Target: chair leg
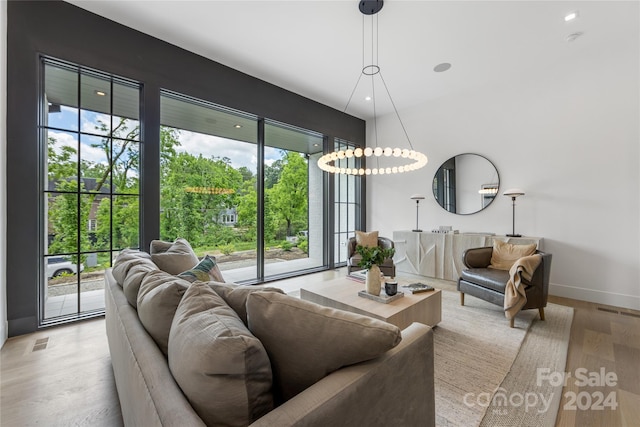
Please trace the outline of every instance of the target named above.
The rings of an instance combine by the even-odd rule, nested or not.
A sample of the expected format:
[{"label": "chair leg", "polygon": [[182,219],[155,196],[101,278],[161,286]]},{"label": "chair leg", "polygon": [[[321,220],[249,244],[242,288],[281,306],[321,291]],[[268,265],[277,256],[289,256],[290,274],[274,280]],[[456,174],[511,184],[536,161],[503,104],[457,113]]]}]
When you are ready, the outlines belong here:
[{"label": "chair leg", "polygon": [[544,309],[543,307],[540,307],[539,310],[540,319],[543,321],[545,320]]},{"label": "chair leg", "polygon": [[460,293],[460,305],[463,306],[464,306],[464,300],[465,294],[461,292]]},{"label": "chair leg", "polygon": [[510,328],[514,328],[515,317],[513,318],[511,318],[510,321]]}]

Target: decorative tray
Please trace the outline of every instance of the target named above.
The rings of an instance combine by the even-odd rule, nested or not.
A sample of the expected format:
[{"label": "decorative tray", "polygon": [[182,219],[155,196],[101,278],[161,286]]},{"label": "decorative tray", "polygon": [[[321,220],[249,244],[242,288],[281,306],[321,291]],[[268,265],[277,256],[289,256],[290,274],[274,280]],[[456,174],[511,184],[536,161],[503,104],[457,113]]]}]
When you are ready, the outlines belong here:
[{"label": "decorative tray", "polygon": [[359,296],[362,297],[386,304],[403,297],[405,293],[398,291],[394,296],[388,296],[383,290],[379,296],[373,295],[368,293],[364,290],[360,290],[358,293]]}]

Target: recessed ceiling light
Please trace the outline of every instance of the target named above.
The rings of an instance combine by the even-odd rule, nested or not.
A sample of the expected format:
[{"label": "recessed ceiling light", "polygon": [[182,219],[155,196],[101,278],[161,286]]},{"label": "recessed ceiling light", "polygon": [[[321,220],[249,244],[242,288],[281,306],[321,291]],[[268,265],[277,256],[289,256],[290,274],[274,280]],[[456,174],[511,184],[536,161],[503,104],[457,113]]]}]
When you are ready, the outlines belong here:
[{"label": "recessed ceiling light", "polygon": [[574,20],[579,17],[578,11],[573,11],[565,16],[564,18],[565,22],[568,22]]},{"label": "recessed ceiling light", "polygon": [[371,101],[372,97],[371,99],[371,96],[367,96],[363,99],[365,99],[365,101]]},{"label": "recessed ceiling light", "polygon": [[106,96],[107,94],[106,92],[98,90],[96,90],[94,91],[96,95],[101,96]]},{"label": "recessed ceiling light", "polygon": [[237,129],[239,129],[243,127],[239,124],[237,124],[233,126]]},{"label": "recessed ceiling light", "polygon": [[318,143],[314,143],[313,146],[314,147],[319,147],[319,144]]},{"label": "recessed ceiling light", "polygon": [[436,72],[444,72],[450,69],[452,65],[449,63],[448,63],[444,62],[446,63],[441,63],[435,66],[433,70]]}]

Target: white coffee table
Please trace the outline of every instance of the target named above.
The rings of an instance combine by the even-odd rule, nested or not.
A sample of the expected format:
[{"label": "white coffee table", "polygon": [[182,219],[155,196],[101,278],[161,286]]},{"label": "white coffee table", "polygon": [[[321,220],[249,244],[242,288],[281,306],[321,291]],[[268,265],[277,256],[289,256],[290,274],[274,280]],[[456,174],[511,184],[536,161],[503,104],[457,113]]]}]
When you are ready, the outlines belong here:
[{"label": "white coffee table", "polygon": [[441,291],[437,289],[433,291],[413,294],[401,286],[418,281],[410,278],[396,277],[398,284],[398,290],[404,293],[403,297],[386,304],[358,296],[358,292],[365,287],[364,283],[360,283],[345,277],[313,285],[303,286],[300,290],[301,299],[317,303],[329,307],[365,315],[382,320],[395,325],[402,330],[414,322],[418,322],[431,326],[437,325],[441,319]]}]

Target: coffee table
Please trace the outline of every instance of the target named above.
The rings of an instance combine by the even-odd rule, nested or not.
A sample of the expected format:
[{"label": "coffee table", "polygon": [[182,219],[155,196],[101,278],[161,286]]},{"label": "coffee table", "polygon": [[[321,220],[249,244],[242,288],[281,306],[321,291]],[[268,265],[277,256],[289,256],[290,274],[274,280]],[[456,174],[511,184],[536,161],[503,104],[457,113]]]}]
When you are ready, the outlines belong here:
[{"label": "coffee table", "polygon": [[358,296],[358,292],[366,288],[364,284],[345,277],[313,285],[303,286],[300,290],[301,299],[317,303],[329,307],[365,315],[382,320],[395,325],[402,330],[414,322],[419,322],[431,326],[437,325],[441,319],[441,291],[437,289],[433,291],[413,294],[401,286],[418,281],[418,280],[400,277],[396,277],[398,284],[398,290],[403,292],[405,296],[388,303],[383,303]]}]

